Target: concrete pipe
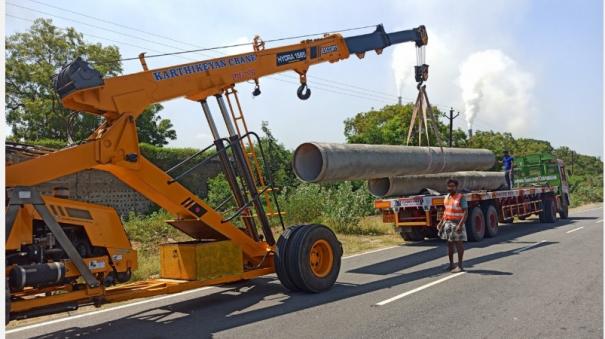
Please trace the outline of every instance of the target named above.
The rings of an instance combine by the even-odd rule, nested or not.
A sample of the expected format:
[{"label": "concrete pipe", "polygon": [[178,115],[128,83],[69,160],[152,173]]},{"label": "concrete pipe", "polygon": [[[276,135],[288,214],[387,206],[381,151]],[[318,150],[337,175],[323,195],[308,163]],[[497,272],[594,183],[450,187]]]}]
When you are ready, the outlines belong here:
[{"label": "concrete pipe", "polygon": [[485,170],[491,168],[495,162],[495,156],[491,151],[484,149],[475,149],[379,145],[324,143],[303,143],[295,150],[293,160],[294,172],[301,181],[313,183],[331,181],[360,180],[419,174],[425,174],[471,170]]},{"label": "concrete pipe", "polygon": [[374,179],[368,180],[368,189],[371,194],[377,197],[384,197],[419,194],[426,188],[442,193],[447,192],[447,179],[452,178],[458,180],[459,184],[458,190],[463,191],[488,190],[496,190],[507,187],[504,172],[461,171],[460,172],[405,176]]}]

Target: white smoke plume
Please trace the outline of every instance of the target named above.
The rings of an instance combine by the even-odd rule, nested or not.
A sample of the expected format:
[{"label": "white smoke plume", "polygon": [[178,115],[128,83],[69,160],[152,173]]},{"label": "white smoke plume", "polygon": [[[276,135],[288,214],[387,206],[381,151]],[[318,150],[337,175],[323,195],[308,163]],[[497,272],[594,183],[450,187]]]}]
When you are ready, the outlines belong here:
[{"label": "white smoke plume", "polygon": [[472,53],[459,67],[460,74],[458,80],[458,84],[462,90],[462,97],[465,108],[465,116],[469,128],[473,127],[474,122],[479,114],[484,121],[489,122],[510,132],[521,133],[531,128],[531,122],[535,119],[531,93],[534,83],[533,76],[522,70],[514,60],[499,50],[491,49]]}]

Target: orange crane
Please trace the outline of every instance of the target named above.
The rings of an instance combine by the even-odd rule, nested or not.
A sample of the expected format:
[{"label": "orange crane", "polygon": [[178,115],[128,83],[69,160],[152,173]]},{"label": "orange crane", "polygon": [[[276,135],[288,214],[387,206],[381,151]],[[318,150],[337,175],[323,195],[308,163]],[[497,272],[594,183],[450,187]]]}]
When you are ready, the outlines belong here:
[{"label": "orange crane", "polygon": [[[62,69],[53,82],[65,108],[104,117],[103,121],[87,140],[82,143],[6,167],[6,184],[9,189],[6,213],[7,301],[7,319],[76,308],[83,303],[100,303],[181,291],[188,289],[251,278],[275,272],[284,286],[291,290],[319,292],[329,289],[338,277],[342,248],[333,232],[327,226],[305,224],[285,228],[274,193],[263,150],[256,134],[248,130],[234,84],[251,80],[257,83],[253,95],[260,95],[259,79],[264,76],[292,70],[300,76],[299,99],[308,99],[311,93],[306,76],[310,66],[325,62],[337,62],[354,54],[362,59],[367,51],[380,52],[392,44],[415,42],[417,48],[424,48],[428,39],[424,26],[387,34],[380,24],[373,33],[349,37],[333,34],[287,46],[267,48],[259,37],[255,37],[251,52],[156,69],[148,69],[143,53],[139,56],[144,71],[105,79],[87,62],[79,58]],[[86,169],[96,169],[110,173],[173,215],[174,219],[167,222],[191,237],[190,242],[163,244],[160,251],[161,278],[117,285],[128,281],[137,264],[136,254],[115,211],[108,207],[71,200],[64,193],[53,196],[40,194],[33,186]],[[136,118],[151,104],[180,97],[199,102],[214,138],[213,144],[165,172],[141,155],[136,129]],[[218,157],[231,190],[236,209],[230,216],[220,212],[218,206],[210,206],[179,183],[179,179],[203,165],[212,157]],[[207,100],[214,96],[229,135],[221,136]],[[422,60],[416,67],[417,81],[426,80],[428,67]],[[276,242],[272,228],[275,218],[285,229]]]}]

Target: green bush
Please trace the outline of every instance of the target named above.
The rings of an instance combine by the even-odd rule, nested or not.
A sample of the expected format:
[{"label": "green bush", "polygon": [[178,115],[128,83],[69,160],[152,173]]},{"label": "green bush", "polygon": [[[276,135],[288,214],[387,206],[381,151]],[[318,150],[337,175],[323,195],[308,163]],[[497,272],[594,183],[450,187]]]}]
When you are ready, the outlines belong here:
[{"label": "green bush", "polygon": [[365,234],[368,230],[359,222],[365,217],[371,215],[374,211],[372,204],[372,198],[367,192],[365,185],[356,189],[352,182],[344,182],[339,184],[329,185],[303,184],[285,191],[280,197],[280,206],[285,213],[285,220],[288,225],[304,223],[320,223],[325,224],[339,233],[350,234]]},{"label": "green bush", "polygon": [[172,216],[164,210],[160,210],[145,216],[139,215],[133,212],[130,213],[124,224],[125,229],[131,241],[137,242],[141,244],[141,248],[153,247],[169,239],[176,239],[183,237],[183,233],[172,226],[166,223],[166,220],[172,219]]},{"label": "green bush", "polygon": [[362,234],[364,231],[360,224],[362,218],[369,215],[374,211],[371,197],[365,185],[357,190],[354,189],[352,183],[347,181],[333,188],[328,191],[328,200],[323,210],[323,216],[325,223],[339,233],[350,234]]},{"label": "green bush", "polygon": [[571,207],[575,207],[594,202],[603,202],[603,174],[596,175],[576,176],[571,178],[570,196],[571,202]]},{"label": "green bush", "polygon": [[[165,170],[177,164],[200,150],[191,148],[180,148],[160,147],[144,143],[140,143],[139,147],[142,155],[157,166]],[[202,155],[200,155],[201,160]]]},{"label": "green bush", "polygon": [[292,225],[304,223],[321,223],[322,219],[323,211],[328,203],[328,195],[322,186],[314,184],[307,184],[303,183],[295,187],[286,187],[279,197],[279,202],[281,210],[285,212],[284,220],[287,225]]}]

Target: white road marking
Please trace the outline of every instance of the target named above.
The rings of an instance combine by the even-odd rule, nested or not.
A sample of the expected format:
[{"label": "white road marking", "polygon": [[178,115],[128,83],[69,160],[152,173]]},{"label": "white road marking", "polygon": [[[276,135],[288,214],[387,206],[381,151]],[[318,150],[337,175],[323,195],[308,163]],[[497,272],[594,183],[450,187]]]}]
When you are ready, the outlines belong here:
[{"label": "white road marking", "polygon": [[52,320],[45,322],[25,326],[5,331],[6,334],[14,333],[34,328],[45,326],[62,322],[90,316],[95,315],[102,313],[109,312],[140,305],[176,297],[213,288],[214,286],[205,286],[197,289],[176,293],[135,302],[113,307],[110,307],[106,309],[95,311],[90,312],[58,319]]},{"label": "white road marking", "polygon": [[375,253],[391,249],[399,247],[400,246],[391,246],[383,248],[360,253],[351,255],[349,256],[342,257],[342,259],[347,259],[364,255]]},{"label": "white road marking", "polygon": [[421,291],[425,289],[443,282],[466,273],[467,272],[463,272],[455,273],[447,276],[438,280],[426,284],[411,290],[395,296],[391,298],[381,301],[375,304],[377,306],[382,306],[392,302],[400,299],[417,292]]},{"label": "white road marking", "polygon": [[595,221],[595,223],[602,223],[603,221],[603,219],[602,219]]},{"label": "white road marking", "polygon": [[566,234],[568,234],[579,230],[584,228],[584,226],[580,226],[582,227],[578,227],[574,229],[567,231]]},{"label": "white road marking", "polygon": [[546,240],[542,240],[542,241],[526,246],[518,249],[512,252],[516,254],[517,254],[524,251],[536,246],[540,245],[542,243],[546,242]]}]

